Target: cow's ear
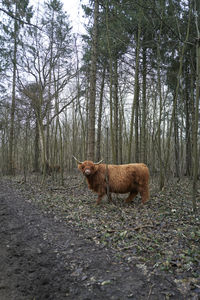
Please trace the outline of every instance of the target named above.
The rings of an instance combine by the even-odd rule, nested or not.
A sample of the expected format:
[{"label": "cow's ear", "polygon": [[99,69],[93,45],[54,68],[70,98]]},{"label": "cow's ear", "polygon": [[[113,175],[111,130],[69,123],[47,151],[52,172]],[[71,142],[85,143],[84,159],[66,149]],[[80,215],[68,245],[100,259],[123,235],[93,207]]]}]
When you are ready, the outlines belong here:
[{"label": "cow's ear", "polygon": [[77,162],[78,169],[80,169],[81,171],[82,167],[82,163]]}]

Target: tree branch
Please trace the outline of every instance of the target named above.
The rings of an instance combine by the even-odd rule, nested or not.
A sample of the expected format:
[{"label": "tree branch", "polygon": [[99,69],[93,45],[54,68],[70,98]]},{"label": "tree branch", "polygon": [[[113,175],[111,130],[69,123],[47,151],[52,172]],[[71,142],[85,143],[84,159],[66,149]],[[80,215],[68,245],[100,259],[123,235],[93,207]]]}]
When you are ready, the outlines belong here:
[{"label": "tree branch", "polygon": [[6,14],[13,19],[18,21],[26,25],[32,26],[40,30],[42,30],[42,29],[38,27],[39,26],[33,24],[29,22],[23,21],[25,20],[20,19],[15,16],[10,12],[2,8],[0,8],[0,12],[1,11]]}]

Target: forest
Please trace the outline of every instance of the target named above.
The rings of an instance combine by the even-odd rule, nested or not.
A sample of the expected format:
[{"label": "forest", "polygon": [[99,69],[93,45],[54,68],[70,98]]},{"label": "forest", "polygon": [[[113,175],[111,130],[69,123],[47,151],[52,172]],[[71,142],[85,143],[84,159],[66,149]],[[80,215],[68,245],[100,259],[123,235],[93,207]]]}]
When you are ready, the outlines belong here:
[{"label": "forest", "polygon": [[94,161],[103,159],[108,163],[119,164],[133,162],[144,162],[149,166],[151,173],[159,175],[160,189],[164,186],[167,177],[173,176],[178,178],[182,175],[192,177],[195,183],[198,177],[199,161],[199,95],[200,49],[199,44],[200,34],[199,1],[104,1],[92,1],[83,7],[85,22],[85,34],[72,34],[70,21],[61,1],[52,0],[34,7],[25,1],[2,1],[0,10],[1,14],[1,63],[0,67],[1,83],[0,108],[1,112],[0,125],[0,154],[2,174],[13,174],[20,171],[25,173],[45,169],[47,164],[51,166],[57,165],[61,166],[61,174],[74,168],[72,154],[81,160],[90,159]]},{"label": "forest", "polygon": [[[38,222],[49,224],[48,213],[53,212],[57,218],[62,217],[69,228],[75,244],[78,240],[76,230],[83,230],[79,237],[85,241],[91,241],[98,247],[108,247],[116,259],[121,259],[119,273],[125,262],[129,266],[136,260],[141,273],[150,278],[144,289],[146,297],[137,299],[155,299],[152,294],[159,295],[163,285],[156,284],[153,277],[167,272],[169,289],[161,299],[196,299],[200,296],[199,271],[200,254],[199,250],[200,164],[200,0],[96,0],[80,1],[83,28],[78,32],[74,32],[73,23],[61,0],[50,0],[34,2],[27,0],[0,0],[0,191],[0,199],[4,206],[16,207],[16,212],[23,208],[27,215],[24,222],[31,216],[33,204],[37,204],[45,213],[44,221],[39,220],[38,211],[31,219],[38,218]],[[104,199],[99,207],[94,205],[96,195],[88,191],[73,156],[81,161],[90,160],[97,162],[102,160],[107,164],[146,163],[150,173],[150,200],[143,207],[138,200],[126,205],[117,194],[111,203]],[[82,288],[82,278],[92,287],[96,288],[94,276],[84,275],[78,266],[74,272],[71,260],[70,271]],[[115,279],[104,278],[97,282],[105,294]],[[126,289],[127,297],[115,299],[128,299],[135,295],[128,290],[128,278]],[[29,201],[18,200],[18,192]],[[88,255],[87,251],[82,253],[83,261]],[[55,242],[63,246],[63,238]],[[26,227],[28,231],[31,227],[31,220]],[[68,299],[86,299],[74,296]],[[158,283],[167,278],[161,276]],[[36,294],[27,294],[25,299]],[[18,216],[12,221],[18,223]],[[5,222],[7,214],[2,214]],[[91,244],[86,250],[92,250]],[[50,250],[49,258],[54,251]],[[66,234],[62,227],[62,235]]]}]

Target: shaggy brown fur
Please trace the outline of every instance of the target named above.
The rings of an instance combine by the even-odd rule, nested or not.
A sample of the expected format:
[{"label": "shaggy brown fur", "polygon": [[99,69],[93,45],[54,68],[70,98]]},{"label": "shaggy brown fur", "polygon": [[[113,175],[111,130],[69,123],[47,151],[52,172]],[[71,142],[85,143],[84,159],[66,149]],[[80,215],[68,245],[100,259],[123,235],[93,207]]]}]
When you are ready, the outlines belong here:
[{"label": "shaggy brown fur", "polygon": [[[139,192],[142,198],[143,205],[149,198],[149,169],[145,164],[141,163],[131,163],[133,164],[115,165],[108,165],[108,171],[109,193],[119,193],[121,194],[130,193],[128,197],[124,200],[127,202],[131,202],[138,193]],[[85,161],[78,164],[78,168],[86,177],[87,182],[89,188],[98,194],[97,204],[99,204],[102,198],[106,193],[107,189],[106,178],[106,164],[95,164],[91,161]]]}]

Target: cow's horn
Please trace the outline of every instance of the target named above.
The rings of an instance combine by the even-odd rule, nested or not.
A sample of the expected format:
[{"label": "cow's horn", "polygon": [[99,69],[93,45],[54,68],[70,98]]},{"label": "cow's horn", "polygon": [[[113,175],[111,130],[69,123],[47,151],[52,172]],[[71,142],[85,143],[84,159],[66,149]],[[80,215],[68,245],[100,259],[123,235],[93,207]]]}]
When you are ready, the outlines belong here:
[{"label": "cow's horn", "polygon": [[93,164],[97,165],[102,163],[100,162],[104,161],[103,160],[103,159],[98,162]]},{"label": "cow's horn", "polygon": [[79,161],[74,155],[73,157],[78,164],[82,164],[84,162]]}]

